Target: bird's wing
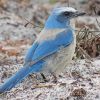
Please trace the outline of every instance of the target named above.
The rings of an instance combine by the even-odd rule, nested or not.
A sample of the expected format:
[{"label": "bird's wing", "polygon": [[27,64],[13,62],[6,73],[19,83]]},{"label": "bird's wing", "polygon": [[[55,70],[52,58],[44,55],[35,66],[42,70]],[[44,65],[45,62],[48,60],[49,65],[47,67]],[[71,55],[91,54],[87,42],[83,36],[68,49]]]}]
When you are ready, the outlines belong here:
[{"label": "bird's wing", "polygon": [[27,64],[23,67],[11,77],[3,84],[0,87],[0,93],[2,93],[11,89],[12,88],[19,82],[29,75],[30,73],[40,71],[44,62],[43,58],[49,56],[54,53],[58,51],[63,45],[64,47],[70,45],[73,40],[73,35],[71,30],[67,30],[69,31],[65,31],[60,33],[54,38],[53,39],[45,40],[41,42],[35,42],[31,48],[30,49],[27,55],[26,56],[26,61],[29,61],[30,61],[30,60],[34,62],[35,61],[38,63],[31,65],[33,66],[28,65],[27,62],[25,63]]},{"label": "bird's wing", "polygon": [[43,42],[33,44],[33,45],[30,49],[26,57],[26,59],[30,59],[30,57],[32,61],[37,61],[46,57],[56,52],[62,47],[64,47],[70,45],[73,40],[73,35],[72,30],[65,30],[65,31],[58,33],[55,38],[47,40],[41,41]]},{"label": "bird's wing", "polygon": [[26,54],[25,61],[25,63],[30,62],[32,59],[33,55],[35,51],[38,46],[38,43],[36,42],[34,43],[33,44]]}]

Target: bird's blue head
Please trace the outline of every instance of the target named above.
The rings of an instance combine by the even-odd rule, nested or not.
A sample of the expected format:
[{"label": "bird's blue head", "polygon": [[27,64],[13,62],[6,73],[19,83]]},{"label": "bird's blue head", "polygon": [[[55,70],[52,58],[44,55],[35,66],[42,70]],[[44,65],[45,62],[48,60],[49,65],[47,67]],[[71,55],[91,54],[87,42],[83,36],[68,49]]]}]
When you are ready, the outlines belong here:
[{"label": "bird's blue head", "polygon": [[75,17],[80,16],[86,14],[83,12],[79,12],[75,9],[71,7],[61,7],[59,8],[55,8],[52,12],[48,19],[47,20],[45,24],[45,28],[49,29],[60,28],[66,28],[66,27],[70,26],[70,19],[71,19]]}]

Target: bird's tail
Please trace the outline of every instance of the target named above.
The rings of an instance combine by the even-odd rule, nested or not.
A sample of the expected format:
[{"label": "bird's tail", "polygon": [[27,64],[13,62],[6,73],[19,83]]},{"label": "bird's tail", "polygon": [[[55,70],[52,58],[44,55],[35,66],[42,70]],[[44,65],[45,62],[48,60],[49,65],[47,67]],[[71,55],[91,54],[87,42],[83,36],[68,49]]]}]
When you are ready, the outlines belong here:
[{"label": "bird's tail", "polygon": [[10,90],[11,89],[18,83],[21,81],[31,73],[33,72],[37,72],[40,71],[40,70],[42,66],[41,67],[42,63],[43,62],[40,62],[32,66],[26,66],[22,67],[19,71],[9,78],[5,83],[0,86],[0,93],[3,93]]}]

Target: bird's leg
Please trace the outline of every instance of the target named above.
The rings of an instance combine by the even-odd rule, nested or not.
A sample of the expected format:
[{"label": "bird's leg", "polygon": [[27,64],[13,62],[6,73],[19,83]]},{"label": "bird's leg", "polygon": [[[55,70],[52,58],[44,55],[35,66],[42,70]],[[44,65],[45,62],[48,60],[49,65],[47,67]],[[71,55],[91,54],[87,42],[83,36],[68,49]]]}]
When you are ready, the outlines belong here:
[{"label": "bird's leg", "polygon": [[53,77],[54,78],[52,82],[57,83],[58,79],[57,81],[57,77],[54,72],[51,72],[51,74]]},{"label": "bird's leg", "polygon": [[49,81],[45,76],[43,73],[40,73],[44,81],[44,82],[48,82]]},{"label": "bird's leg", "polygon": [[38,85],[40,82],[38,81],[39,79],[38,75],[39,77],[39,75],[35,73],[36,74],[32,73],[34,74],[30,74],[29,76],[33,81],[33,83]]}]

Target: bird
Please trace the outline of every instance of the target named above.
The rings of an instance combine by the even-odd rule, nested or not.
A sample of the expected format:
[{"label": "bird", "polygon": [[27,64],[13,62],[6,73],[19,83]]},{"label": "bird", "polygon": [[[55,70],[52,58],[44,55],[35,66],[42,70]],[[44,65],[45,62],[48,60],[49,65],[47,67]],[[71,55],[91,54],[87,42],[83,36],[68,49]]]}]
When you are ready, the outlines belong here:
[{"label": "bird", "polygon": [[71,19],[75,18],[76,17],[81,16],[85,14],[85,12],[81,11],[79,11],[71,7],[58,7],[53,9],[50,15],[45,23],[43,30],[40,33],[37,37],[35,41],[29,49],[27,53],[26,52],[25,62],[23,65],[23,67],[17,72],[9,78],[3,83],[0,86],[0,93],[3,93],[9,91],[24,79],[29,75],[32,73],[56,73],[56,74],[61,72],[66,68],[64,67],[68,66],[71,61],[75,51],[76,43],[76,38],[75,31],[71,25],[70,23]]}]

